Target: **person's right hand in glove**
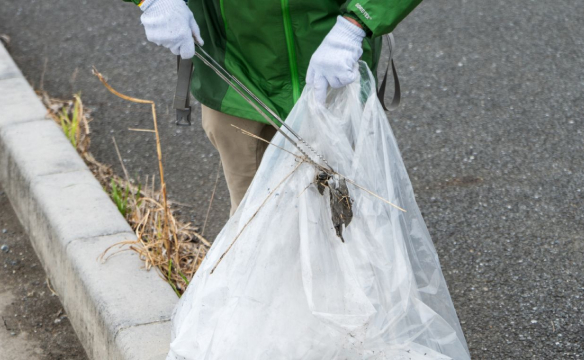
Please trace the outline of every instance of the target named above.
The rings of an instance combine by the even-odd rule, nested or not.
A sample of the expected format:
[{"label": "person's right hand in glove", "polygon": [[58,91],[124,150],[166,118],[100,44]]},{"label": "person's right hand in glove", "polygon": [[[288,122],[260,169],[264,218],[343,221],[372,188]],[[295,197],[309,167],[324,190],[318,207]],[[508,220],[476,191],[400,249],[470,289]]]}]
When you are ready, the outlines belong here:
[{"label": "person's right hand in glove", "polygon": [[194,41],[203,46],[203,41],[200,35],[200,30],[195,20],[191,11],[183,0],[144,0],[140,6],[143,12],[141,20],[146,32],[147,39],[152,42],[170,49],[173,54],[179,55],[184,59],[192,58],[195,54],[195,48]]},{"label": "person's right hand in glove", "polygon": [[362,43],[366,33],[356,21],[339,16],[336,24],[330,31],[312,56],[307,71],[306,84],[310,86],[314,86],[314,96],[318,102],[324,104],[326,100],[328,86],[335,88],[339,88],[347,85],[353,82],[359,75],[357,63],[362,53]]}]

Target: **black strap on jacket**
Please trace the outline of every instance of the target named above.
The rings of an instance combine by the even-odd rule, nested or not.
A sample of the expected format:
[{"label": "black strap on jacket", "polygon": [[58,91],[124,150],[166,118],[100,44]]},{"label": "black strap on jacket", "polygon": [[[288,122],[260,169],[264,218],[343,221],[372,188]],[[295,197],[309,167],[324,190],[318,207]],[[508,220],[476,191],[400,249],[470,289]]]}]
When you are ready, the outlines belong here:
[{"label": "black strap on jacket", "polygon": [[191,117],[190,94],[189,89],[193,68],[193,64],[191,59],[183,59],[179,56],[177,56],[177,73],[178,79],[174,99],[174,103],[173,105],[176,111],[176,125],[191,125]]},{"label": "black strap on jacket", "polygon": [[[394,39],[393,34],[388,34],[384,36],[384,37],[387,42],[389,53],[389,58],[383,79],[377,92],[378,98],[384,110],[387,111],[393,110],[398,107],[401,101],[401,93],[400,84],[396,69],[393,58],[393,52],[395,48],[395,43]],[[391,103],[389,107],[386,107],[384,97],[387,84],[387,79],[390,65],[391,65],[394,82],[394,95]]]}]

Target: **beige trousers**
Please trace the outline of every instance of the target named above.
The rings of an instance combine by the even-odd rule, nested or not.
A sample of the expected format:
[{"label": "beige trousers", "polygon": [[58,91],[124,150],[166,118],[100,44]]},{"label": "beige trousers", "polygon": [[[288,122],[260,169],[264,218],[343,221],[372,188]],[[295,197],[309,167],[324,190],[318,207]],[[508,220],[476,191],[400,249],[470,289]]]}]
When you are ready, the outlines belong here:
[{"label": "beige trousers", "polygon": [[268,144],[244,134],[232,125],[270,141],[276,133],[276,129],[271,126],[259,122],[228,115],[202,105],[202,126],[213,145],[219,152],[228,188],[230,193],[231,205],[230,216],[234,213],[245,194],[255,175]]}]

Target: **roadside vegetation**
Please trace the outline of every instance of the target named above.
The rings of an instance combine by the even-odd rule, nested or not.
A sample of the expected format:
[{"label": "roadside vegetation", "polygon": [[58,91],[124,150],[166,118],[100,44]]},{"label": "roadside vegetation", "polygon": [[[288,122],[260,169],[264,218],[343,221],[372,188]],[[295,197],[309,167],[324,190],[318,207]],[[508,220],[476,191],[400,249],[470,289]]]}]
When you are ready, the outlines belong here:
[{"label": "roadside vegetation", "polygon": [[197,228],[182,220],[178,215],[178,206],[167,199],[167,194],[162,161],[162,155],[156,119],[156,108],[152,101],[137,99],[121,94],[111,87],[100,73],[94,70],[94,73],[109,91],[125,100],[151,106],[153,121],[153,129],[136,129],[151,132],[156,138],[159,171],[157,175],[146,177],[143,182],[130,178],[121,158],[119,150],[114,137],[112,140],[119,157],[123,172],[123,177],[116,175],[110,166],[97,161],[89,151],[91,114],[84,108],[80,93],[75,95],[72,99],[66,100],[52,98],[45,91],[36,92],[47,108],[50,115],[61,127],[66,136],[90,169],[134,231],[137,237],[136,241],[126,241],[104,250],[102,257],[103,261],[121,251],[135,251],[144,262],[144,267],[149,270],[155,268],[179,296],[183,293],[205,256],[211,244],[199,232]]}]

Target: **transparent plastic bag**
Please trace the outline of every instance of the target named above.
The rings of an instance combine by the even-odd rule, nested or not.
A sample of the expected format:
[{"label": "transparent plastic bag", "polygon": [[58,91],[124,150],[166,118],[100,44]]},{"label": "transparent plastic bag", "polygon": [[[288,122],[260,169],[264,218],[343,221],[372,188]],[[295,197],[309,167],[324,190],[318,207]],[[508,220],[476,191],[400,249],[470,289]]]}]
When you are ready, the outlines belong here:
[{"label": "transparent plastic bag", "polygon": [[[366,64],[360,63],[361,79],[350,85],[330,92],[326,108],[314,101],[311,88],[307,87],[286,121],[295,130],[324,157],[335,170],[360,186],[347,182],[352,201],[353,219],[343,232],[343,243],[333,228],[329,196],[320,194],[314,181],[319,169],[310,163],[298,158],[299,152],[278,133],[272,142],[277,146],[269,146],[256,176],[239,208],[220,233],[174,312],[171,350],[167,359],[209,360],[342,359],[454,359],[459,360],[470,359],[468,349],[440,267],[436,252],[415,200],[414,193],[387,118],[376,96],[374,79]],[[405,212],[362,189],[363,188],[402,208]]]}]

